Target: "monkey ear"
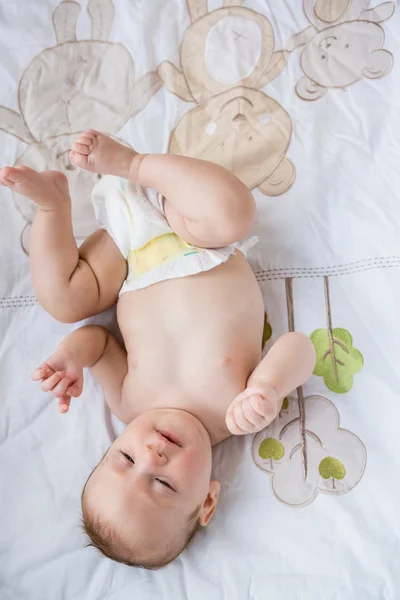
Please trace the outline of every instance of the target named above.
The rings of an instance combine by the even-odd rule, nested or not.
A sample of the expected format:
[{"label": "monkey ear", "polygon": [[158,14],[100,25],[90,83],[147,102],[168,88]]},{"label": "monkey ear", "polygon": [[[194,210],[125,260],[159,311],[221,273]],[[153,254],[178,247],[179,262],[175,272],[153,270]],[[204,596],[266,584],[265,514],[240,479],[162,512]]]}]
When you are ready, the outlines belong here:
[{"label": "monkey ear", "polygon": [[380,49],[375,51],[371,55],[370,62],[362,71],[364,76],[371,79],[379,78],[385,76],[389,73],[392,68],[393,64],[393,55],[389,51]]},{"label": "monkey ear", "polygon": [[380,23],[390,18],[393,14],[395,10],[396,6],[394,2],[385,2],[379,5],[378,5],[373,8],[364,10],[360,16],[360,20],[364,20],[376,23]]},{"label": "monkey ear", "polygon": [[328,90],[326,87],[321,86],[310,79],[304,75],[299,81],[296,86],[296,92],[298,96],[304,100],[313,101],[318,99],[326,94]]},{"label": "monkey ear", "polygon": [[295,179],[295,167],[288,158],[284,158],[278,166],[270,175],[267,179],[258,186],[258,189],[268,196],[277,196],[282,194],[290,188]]}]

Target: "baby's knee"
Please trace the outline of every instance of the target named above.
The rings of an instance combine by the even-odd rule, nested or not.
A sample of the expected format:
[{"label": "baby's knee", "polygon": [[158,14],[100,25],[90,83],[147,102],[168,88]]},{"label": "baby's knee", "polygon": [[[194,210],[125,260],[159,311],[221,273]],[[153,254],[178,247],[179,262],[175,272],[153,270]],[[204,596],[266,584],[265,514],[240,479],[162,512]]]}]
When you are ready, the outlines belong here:
[{"label": "baby's knee", "polygon": [[234,242],[245,237],[250,233],[254,226],[256,221],[256,206],[255,201],[250,191],[243,185],[240,190],[234,190],[234,193],[227,197],[225,201],[224,220],[224,227]]}]

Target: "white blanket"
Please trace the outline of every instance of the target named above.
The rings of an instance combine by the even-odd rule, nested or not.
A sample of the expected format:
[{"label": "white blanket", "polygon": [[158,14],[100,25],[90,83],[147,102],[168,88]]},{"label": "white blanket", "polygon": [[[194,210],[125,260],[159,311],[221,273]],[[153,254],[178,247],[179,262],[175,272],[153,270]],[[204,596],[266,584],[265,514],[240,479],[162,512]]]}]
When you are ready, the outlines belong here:
[{"label": "white blanket", "polygon": [[[231,438],[215,449],[215,474],[222,482],[221,502],[211,524],[173,564],[158,572],[147,572],[113,563],[86,546],[79,524],[81,490],[86,477],[122,427],[105,407],[102,390],[87,373],[84,392],[67,415],[59,415],[54,400],[30,381],[30,373],[73,327],[57,323],[36,304],[29,274],[29,231],[35,207],[1,187],[0,195],[0,600],[250,599],[255,600],[396,600],[399,596],[400,520],[398,514],[400,450],[398,307],[400,303],[400,168],[400,115],[398,95],[400,84],[400,11],[389,1],[371,9],[368,0],[236,1],[169,0],[133,1],[90,0],[89,6],[70,1],[0,0],[0,163],[62,169],[70,179],[74,208],[74,230],[81,240],[95,227],[89,193],[97,177],[71,169],[67,152],[76,133],[89,126],[108,132],[143,152],[181,152],[217,161],[233,170],[254,192],[259,210],[258,243],[250,257],[265,298],[267,347],[282,333],[292,328],[309,334],[317,348],[318,364],[312,380],[286,400],[278,420],[255,438]],[[112,310],[94,321],[114,327]]]}]

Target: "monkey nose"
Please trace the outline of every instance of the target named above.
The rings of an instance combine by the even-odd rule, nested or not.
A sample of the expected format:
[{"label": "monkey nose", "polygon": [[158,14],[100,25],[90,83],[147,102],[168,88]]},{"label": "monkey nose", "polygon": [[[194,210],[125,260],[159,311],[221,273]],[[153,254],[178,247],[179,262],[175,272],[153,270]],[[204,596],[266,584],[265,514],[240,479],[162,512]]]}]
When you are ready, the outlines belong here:
[{"label": "monkey nose", "polygon": [[245,115],[239,112],[232,118],[232,122],[237,123],[242,121],[245,120]]}]

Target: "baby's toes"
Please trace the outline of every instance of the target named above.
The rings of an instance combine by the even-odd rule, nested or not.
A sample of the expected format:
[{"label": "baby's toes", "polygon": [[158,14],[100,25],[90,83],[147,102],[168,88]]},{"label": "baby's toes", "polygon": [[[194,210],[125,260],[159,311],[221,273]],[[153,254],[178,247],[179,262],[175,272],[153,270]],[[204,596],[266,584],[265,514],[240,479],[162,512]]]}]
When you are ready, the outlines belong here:
[{"label": "baby's toes", "polygon": [[88,156],[78,152],[73,151],[72,149],[69,156],[72,163],[81,168],[86,169],[88,168]]},{"label": "baby's toes", "polygon": [[92,149],[91,144],[87,144],[83,142],[80,139],[75,142],[74,142],[72,146],[72,150],[78,154],[89,155]]},{"label": "baby's toes", "polygon": [[94,141],[94,137],[91,137],[85,133],[80,136],[79,137],[76,141],[77,142],[81,144],[83,144],[90,147],[93,147]]},{"label": "baby's toes", "polygon": [[4,186],[12,187],[16,183],[18,183],[25,179],[27,172],[32,170],[25,167],[5,167],[0,170],[0,177]]},{"label": "baby's toes", "polygon": [[0,171],[0,184],[4,185],[5,186],[10,187],[14,184],[13,183],[9,176],[10,174],[11,167],[3,167]]},{"label": "baby's toes", "polygon": [[98,132],[97,132],[93,130],[87,130],[82,133],[77,140],[77,142],[84,144],[91,147],[93,149],[97,145],[98,141]]}]

